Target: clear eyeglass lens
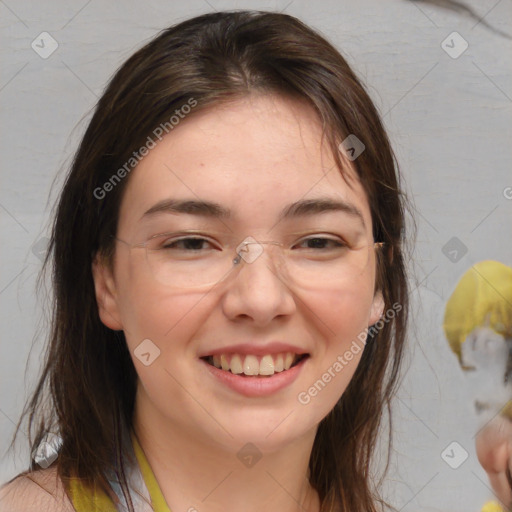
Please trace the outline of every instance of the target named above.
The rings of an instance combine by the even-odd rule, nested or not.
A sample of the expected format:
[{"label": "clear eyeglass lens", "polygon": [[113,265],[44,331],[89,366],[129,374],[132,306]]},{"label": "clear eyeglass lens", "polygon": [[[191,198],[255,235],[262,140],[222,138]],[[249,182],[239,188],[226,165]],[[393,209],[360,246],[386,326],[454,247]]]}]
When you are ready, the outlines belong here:
[{"label": "clear eyeglass lens", "polygon": [[249,236],[237,246],[222,248],[216,247],[200,238],[195,239],[192,237],[176,245],[167,246],[158,240],[151,240],[145,245],[147,261],[151,271],[157,281],[167,286],[179,288],[195,288],[215,285],[223,281],[233,273],[241,271],[244,266],[264,264],[280,279],[304,288],[338,287],[360,278],[366,272],[375,244],[366,244],[356,248],[350,248],[319,240],[300,248],[288,248],[277,242],[268,241],[260,242]]}]

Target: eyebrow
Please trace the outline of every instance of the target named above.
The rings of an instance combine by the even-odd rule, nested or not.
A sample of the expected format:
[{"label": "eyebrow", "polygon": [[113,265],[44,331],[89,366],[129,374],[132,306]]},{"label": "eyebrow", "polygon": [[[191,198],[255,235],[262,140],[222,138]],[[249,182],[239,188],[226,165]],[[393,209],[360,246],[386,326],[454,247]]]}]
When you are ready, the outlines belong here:
[{"label": "eyebrow", "polygon": [[[278,219],[279,221],[299,217],[310,216],[335,211],[342,212],[356,218],[365,226],[364,218],[362,213],[359,208],[352,204],[343,200],[326,197],[311,199],[303,199],[287,205],[281,212]],[[166,199],[157,203],[146,211],[142,216],[141,220],[156,214],[165,213],[187,214],[222,219],[230,218],[232,214],[230,210],[217,203],[211,201],[187,199],[183,200],[170,199]]]}]

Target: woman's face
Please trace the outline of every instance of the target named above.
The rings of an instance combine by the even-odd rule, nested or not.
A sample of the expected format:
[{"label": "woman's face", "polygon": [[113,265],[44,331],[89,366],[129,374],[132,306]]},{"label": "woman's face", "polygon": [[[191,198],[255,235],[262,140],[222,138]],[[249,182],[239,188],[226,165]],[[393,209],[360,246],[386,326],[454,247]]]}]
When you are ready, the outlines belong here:
[{"label": "woman's face", "polygon": [[[313,110],[303,104],[269,95],[253,96],[187,117],[147,154],[130,176],[120,209],[117,237],[134,245],[158,234],[196,230],[206,242],[179,243],[166,251],[151,251],[117,242],[112,274],[98,261],[93,267],[101,319],[110,328],[124,331],[138,376],[137,406],[157,422],[235,450],[250,441],[263,451],[274,449],[301,436],[310,435],[343,394],[361,358],[365,329],[379,319],[383,308],[380,294],[374,297],[375,267],[370,209],[365,194],[347,160],[346,181],[342,178],[326,145],[321,145],[321,128]],[[227,250],[228,273],[221,274],[213,286],[210,281],[221,247],[248,239],[263,241],[278,241],[286,245],[249,244],[237,266],[232,264],[237,245]],[[283,364],[300,354],[308,354],[299,364],[281,372]],[[200,206],[199,202],[217,203],[225,214]],[[353,249],[348,252],[336,242],[346,236]],[[190,280],[168,278],[187,268]],[[213,367],[212,355],[232,370]],[[236,375],[241,369],[250,373],[270,373],[274,375]],[[183,209],[177,203],[184,201],[198,202]],[[327,208],[325,200],[337,201],[337,208]],[[315,241],[303,242],[306,235],[318,235]],[[326,280],[325,268],[337,270]],[[296,202],[304,202],[299,208],[285,209]],[[152,208],[166,201],[168,207]]]}]

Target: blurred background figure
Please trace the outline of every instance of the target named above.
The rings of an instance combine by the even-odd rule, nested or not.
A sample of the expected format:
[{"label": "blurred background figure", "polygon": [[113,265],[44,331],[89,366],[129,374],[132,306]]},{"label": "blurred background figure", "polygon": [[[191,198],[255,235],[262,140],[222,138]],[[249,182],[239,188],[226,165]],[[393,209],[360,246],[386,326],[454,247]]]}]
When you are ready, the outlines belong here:
[{"label": "blurred background figure", "polygon": [[503,506],[496,502],[489,502],[482,510],[482,512],[499,512],[512,509],[512,478],[510,469],[512,465],[511,461],[512,455],[512,417],[499,414],[483,427],[478,433],[476,437],[476,447],[478,458],[482,466],[487,472],[491,486],[496,496]]},{"label": "blurred background figure", "polygon": [[497,512],[512,507],[512,478],[510,469],[512,456],[512,268],[496,261],[483,261],[471,266],[461,278],[446,305],[443,327],[451,348],[458,358],[467,378],[467,383],[481,427],[476,436],[476,447],[479,460],[488,475],[492,489],[500,502],[488,502],[481,512]]}]

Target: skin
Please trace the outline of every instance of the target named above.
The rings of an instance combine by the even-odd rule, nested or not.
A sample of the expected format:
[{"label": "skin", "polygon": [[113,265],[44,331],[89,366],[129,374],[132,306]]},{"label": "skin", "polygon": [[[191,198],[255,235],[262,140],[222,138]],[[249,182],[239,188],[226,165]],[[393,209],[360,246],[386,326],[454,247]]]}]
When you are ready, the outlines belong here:
[{"label": "skin", "polygon": [[506,470],[508,466],[512,472],[512,466],[511,462],[512,454],[512,422],[508,419],[501,416],[497,416],[484,426],[478,433],[476,437],[476,449],[478,458],[482,466],[488,474],[490,484],[497,498],[506,506],[512,505],[512,492],[506,476]]},{"label": "skin", "polygon": [[[171,289],[156,281],[147,266],[143,249],[130,249],[124,244],[117,244],[112,272],[99,256],[92,265],[101,320],[110,328],[124,331],[131,354],[143,340],[149,338],[162,351],[149,367],[132,357],[139,377],[133,426],[171,510],[230,511],[319,511],[319,498],[308,482],[308,464],[318,424],[334,406],[346,388],[361,358],[361,350],[307,406],[298,402],[297,395],[310,387],[350,346],[360,333],[378,320],[384,307],[380,293],[375,294],[375,253],[370,251],[368,263],[361,273],[339,286],[299,288],[278,278],[269,268],[266,254],[214,288],[198,290]],[[305,222],[316,230],[327,218],[349,224],[355,220],[340,212],[277,224],[277,216],[284,206],[301,199],[325,196],[350,202],[362,212],[365,226],[358,227],[367,243],[372,243],[372,222],[367,198],[347,160],[346,182],[341,175],[326,144],[321,144],[321,126],[313,110],[307,105],[279,97],[252,95],[228,104],[194,114],[184,120],[145,157],[131,175],[121,203],[117,237],[136,244],[163,230],[171,217],[176,220],[176,214],[162,213],[147,221],[139,221],[143,213],[160,200],[168,198],[210,199],[232,210],[233,218],[222,222],[209,220],[207,226],[224,230],[226,225],[243,240],[246,236],[268,240]],[[263,344],[276,339],[301,347],[311,355],[293,384],[267,397],[246,398],[218,382],[198,358],[202,352],[237,343]],[[263,457],[250,469],[242,464],[236,454],[248,441],[256,445]],[[192,227],[204,228],[205,219],[179,214]]]}]

